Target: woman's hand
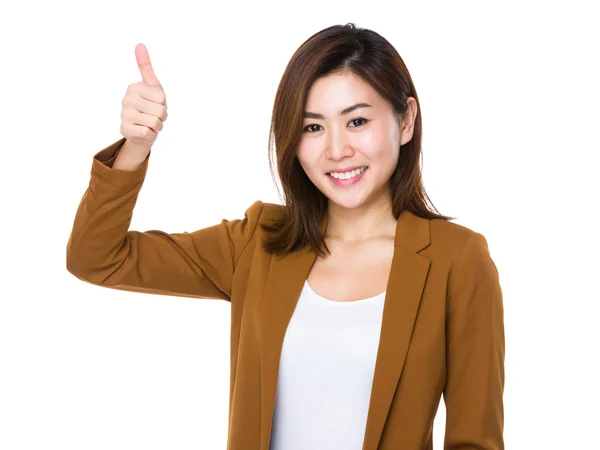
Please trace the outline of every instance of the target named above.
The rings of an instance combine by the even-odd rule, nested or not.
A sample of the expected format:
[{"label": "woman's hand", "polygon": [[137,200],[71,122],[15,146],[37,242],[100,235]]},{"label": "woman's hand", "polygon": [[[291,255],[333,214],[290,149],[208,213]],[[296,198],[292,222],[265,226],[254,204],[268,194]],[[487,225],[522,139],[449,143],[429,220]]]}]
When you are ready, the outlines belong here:
[{"label": "woman's hand", "polygon": [[152,67],[149,55],[145,45],[140,43],[135,48],[136,59],[142,77],[142,81],[130,84],[122,101],[121,125],[120,132],[126,139],[121,152],[126,154],[130,157],[143,161],[147,156],[159,133],[162,129],[167,118],[167,103],[165,93]]}]

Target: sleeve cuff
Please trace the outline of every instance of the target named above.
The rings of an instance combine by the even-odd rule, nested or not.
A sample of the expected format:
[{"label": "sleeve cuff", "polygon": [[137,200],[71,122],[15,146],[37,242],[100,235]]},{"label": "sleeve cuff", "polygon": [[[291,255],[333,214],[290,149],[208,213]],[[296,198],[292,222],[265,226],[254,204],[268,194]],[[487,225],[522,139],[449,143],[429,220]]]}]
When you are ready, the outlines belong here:
[{"label": "sleeve cuff", "polygon": [[151,149],[146,158],[139,167],[134,170],[114,169],[112,167],[114,162],[126,139],[124,137],[111,144],[98,152],[93,156],[93,160],[91,172],[92,176],[97,176],[114,181],[122,181],[126,183],[129,181],[138,181],[145,178],[148,166],[148,162],[151,154]]}]

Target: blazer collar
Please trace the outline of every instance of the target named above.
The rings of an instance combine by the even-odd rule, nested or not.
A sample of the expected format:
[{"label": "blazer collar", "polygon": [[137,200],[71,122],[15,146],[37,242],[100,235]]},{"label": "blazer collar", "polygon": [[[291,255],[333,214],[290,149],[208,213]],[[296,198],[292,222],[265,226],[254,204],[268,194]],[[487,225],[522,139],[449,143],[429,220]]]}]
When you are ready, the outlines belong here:
[{"label": "blazer collar", "polygon": [[[431,260],[417,253],[430,244],[430,221],[405,210],[400,215],[397,222],[392,263],[385,298],[381,330],[365,433],[363,450],[376,450],[382,435],[388,413],[402,372]],[[285,333],[297,303],[299,296],[317,255],[309,245],[305,248],[281,257],[273,256],[264,293],[262,310],[259,318],[262,343],[260,366],[261,380],[261,450],[269,450],[280,357]],[[328,215],[326,211],[322,220],[322,231],[326,230]]]}]

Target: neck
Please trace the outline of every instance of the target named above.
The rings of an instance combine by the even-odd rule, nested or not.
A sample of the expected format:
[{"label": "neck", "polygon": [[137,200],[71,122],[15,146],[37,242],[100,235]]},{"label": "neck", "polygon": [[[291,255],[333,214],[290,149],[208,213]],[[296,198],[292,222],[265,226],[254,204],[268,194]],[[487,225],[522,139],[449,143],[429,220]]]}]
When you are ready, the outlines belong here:
[{"label": "neck", "polygon": [[394,238],[397,221],[393,216],[392,209],[391,198],[388,197],[374,203],[361,205],[355,208],[346,208],[337,204],[330,200],[328,204],[328,213],[327,228],[325,234],[325,239],[338,241],[344,243],[356,243],[378,238]]}]

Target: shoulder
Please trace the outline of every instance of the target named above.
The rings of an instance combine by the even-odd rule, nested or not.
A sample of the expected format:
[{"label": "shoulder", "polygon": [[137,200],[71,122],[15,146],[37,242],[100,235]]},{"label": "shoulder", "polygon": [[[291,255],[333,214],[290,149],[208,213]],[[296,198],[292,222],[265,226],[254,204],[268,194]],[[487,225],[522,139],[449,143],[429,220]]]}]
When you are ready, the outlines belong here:
[{"label": "shoulder", "polygon": [[430,219],[430,244],[429,253],[433,255],[443,255],[449,258],[455,264],[462,259],[489,259],[490,255],[488,241],[484,234],[477,230],[470,227],[441,219]]},{"label": "shoulder", "polygon": [[280,216],[283,209],[283,205],[272,203],[257,201],[251,206],[254,207],[258,203],[260,203],[261,208],[259,222],[267,224],[272,222]]},{"label": "shoulder", "polygon": [[283,207],[280,205],[272,203],[267,203],[260,200],[256,200],[246,208],[243,218],[239,218],[231,221],[227,220],[226,221],[229,225],[231,233],[242,235],[254,235],[256,231],[260,229],[260,224],[266,224],[272,222],[280,213]]},{"label": "shoulder", "polygon": [[275,216],[278,214],[280,214],[283,209],[283,205],[272,203],[262,202],[262,203],[264,210],[264,214],[268,215]]},{"label": "shoulder", "polygon": [[499,278],[498,269],[491,255],[487,238],[479,231],[469,227],[440,219],[430,219],[430,225],[431,245],[429,251],[430,256],[443,259],[448,266],[451,280],[449,288],[451,291],[456,284],[457,273],[462,274],[460,279],[464,279],[467,286],[472,286],[483,280],[493,280],[497,282]]},{"label": "shoulder", "polygon": [[444,242],[451,245],[462,247],[477,231],[469,227],[446,220],[442,219],[429,219],[432,243],[438,244]]}]

